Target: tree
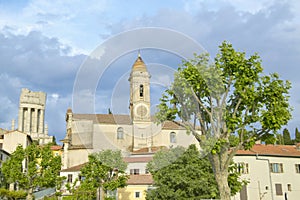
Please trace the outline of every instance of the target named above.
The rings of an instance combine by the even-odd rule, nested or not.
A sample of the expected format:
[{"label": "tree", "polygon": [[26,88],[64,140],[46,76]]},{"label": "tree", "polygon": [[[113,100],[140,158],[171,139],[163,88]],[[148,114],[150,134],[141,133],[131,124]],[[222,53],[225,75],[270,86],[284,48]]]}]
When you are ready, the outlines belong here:
[{"label": "tree", "polygon": [[83,176],[84,180],[81,184],[79,188],[75,191],[75,195],[81,199],[88,199],[95,198],[96,196],[97,189],[101,188],[101,193],[104,198],[107,198],[110,191],[114,191],[118,188],[125,187],[128,177],[125,173],[125,170],[128,164],[124,162],[120,151],[105,150],[98,153],[90,154],[88,163],[81,169],[81,176]]},{"label": "tree", "polygon": [[275,137],[276,137],[276,144],[283,145],[284,145],[284,139],[282,134],[278,133],[277,133]]},{"label": "tree", "polygon": [[61,168],[61,160],[60,156],[53,156],[50,149],[49,145],[42,147],[37,145],[33,143],[24,150],[22,146],[18,146],[16,150],[12,154],[9,159],[4,162],[2,167],[2,171],[6,179],[7,183],[17,184],[20,189],[24,189],[27,193],[26,199],[33,199],[33,192],[34,188],[39,187],[56,187],[57,181],[61,179],[59,176],[59,172]]},{"label": "tree", "polygon": [[[169,199],[205,199],[218,198],[219,195],[212,168],[207,157],[202,157],[195,145],[191,145],[186,150],[182,147],[178,147],[167,150],[162,150],[156,153],[151,161],[147,164],[147,168],[153,176],[155,189],[147,191],[146,199],[152,200]],[[235,174],[236,174],[235,170],[233,169],[229,185],[233,188],[232,191],[240,190],[244,182],[240,182]]]},{"label": "tree", "polygon": [[[208,54],[195,55],[195,58],[183,62],[175,74],[174,81],[164,94],[158,107],[159,111],[156,116],[159,122],[167,120],[173,120],[177,117],[181,118],[182,122],[186,127],[188,132],[192,134],[197,140],[204,152],[206,151],[214,172],[221,200],[230,200],[230,189],[228,185],[228,169],[237,150],[242,149],[250,149],[256,140],[268,141],[275,140],[274,134],[291,118],[291,109],[288,102],[289,97],[288,92],[291,86],[289,82],[281,80],[277,74],[264,75],[260,57],[256,54],[246,58],[245,53],[235,51],[231,44],[224,42],[220,45],[220,49],[213,63],[210,63]],[[236,135],[239,139],[236,145],[230,148],[229,136]],[[196,130],[197,126],[200,131]]]},{"label": "tree", "polygon": [[291,138],[290,133],[286,127],[283,131],[283,140],[285,145],[293,145],[294,142],[293,142]]},{"label": "tree", "polygon": [[298,128],[296,128],[295,131],[295,143],[300,143],[300,131],[299,133]]}]

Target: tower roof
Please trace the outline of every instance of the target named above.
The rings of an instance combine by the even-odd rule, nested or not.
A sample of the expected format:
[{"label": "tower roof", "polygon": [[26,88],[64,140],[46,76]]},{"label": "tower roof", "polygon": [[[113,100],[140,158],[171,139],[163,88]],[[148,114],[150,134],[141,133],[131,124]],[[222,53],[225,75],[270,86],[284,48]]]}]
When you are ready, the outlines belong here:
[{"label": "tower roof", "polygon": [[132,71],[136,71],[147,72],[147,68],[144,62],[141,57],[141,56],[139,52],[138,57],[132,67]]}]

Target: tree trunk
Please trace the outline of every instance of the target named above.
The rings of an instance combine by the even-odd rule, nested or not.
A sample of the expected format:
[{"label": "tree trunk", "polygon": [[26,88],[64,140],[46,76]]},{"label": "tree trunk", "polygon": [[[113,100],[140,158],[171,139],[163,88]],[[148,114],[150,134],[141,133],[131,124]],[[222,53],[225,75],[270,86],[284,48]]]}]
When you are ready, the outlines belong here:
[{"label": "tree trunk", "polygon": [[31,188],[27,190],[27,193],[26,200],[33,200],[34,199],[33,196],[33,189]]},{"label": "tree trunk", "polygon": [[228,175],[228,171],[227,173],[219,172],[220,173],[215,173],[215,177],[218,187],[220,195],[220,199],[223,200],[229,200],[231,199],[230,190],[228,183],[228,178],[227,180]]},{"label": "tree trunk", "polygon": [[215,179],[217,183],[218,188],[220,195],[220,199],[223,200],[229,200],[231,199],[231,195],[230,188],[228,184],[228,177],[229,173],[228,171],[228,167],[225,163],[228,155],[226,154],[227,152],[223,150],[222,152],[222,149],[220,153],[214,154],[209,155],[209,156],[212,166],[214,173]]}]

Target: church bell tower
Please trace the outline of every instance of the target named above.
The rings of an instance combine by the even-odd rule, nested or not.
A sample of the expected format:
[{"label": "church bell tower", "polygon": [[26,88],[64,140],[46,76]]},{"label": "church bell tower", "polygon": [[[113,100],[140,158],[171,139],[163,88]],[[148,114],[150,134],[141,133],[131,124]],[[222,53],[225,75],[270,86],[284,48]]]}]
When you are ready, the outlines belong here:
[{"label": "church bell tower", "polygon": [[130,110],[130,114],[132,122],[132,150],[137,150],[141,148],[150,147],[152,144],[152,134],[150,106],[150,75],[144,62],[141,57],[140,52],[137,58],[132,67],[129,79],[130,85],[130,104],[129,106]]},{"label": "church bell tower", "polygon": [[150,75],[144,62],[141,57],[140,53],[139,52],[138,57],[132,67],[131,73],[129,78],[130,84],[130,104],[129,108],[130,108],[131,119],[133,123],[138,122],[150,122],[151,120],[150,105]]}]

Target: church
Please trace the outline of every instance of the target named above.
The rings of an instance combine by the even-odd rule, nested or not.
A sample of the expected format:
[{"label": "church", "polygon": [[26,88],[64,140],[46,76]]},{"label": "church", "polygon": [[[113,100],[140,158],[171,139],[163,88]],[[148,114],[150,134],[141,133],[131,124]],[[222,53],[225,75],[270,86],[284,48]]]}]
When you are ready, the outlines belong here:
[{"label": "church", "polygon": [[150,111],[151,104],[150,99],[150,80],[151,76],[140,54],[138,54],[137,58],[131,68],[131,72],[129,78],[130,85],[129,104],[129,115],[117,114],[89,114],[73,113],[71,109],[68,109],[66,115],[66,133],[65,137],[62,141],[63,145],[63,169],[65,169],[82,164],[88,161],[88,154],[101,151],[106,149],[121,150],[125,157],[136,152],[151,152],[155,149],[164,148],[170,148],[178,146],[188,147],[191,143],[197,143],[193,136],[186,134],[186,129],[179,123],[171,121],[167,121],[161,124],[155,123],[153,115]]}]

